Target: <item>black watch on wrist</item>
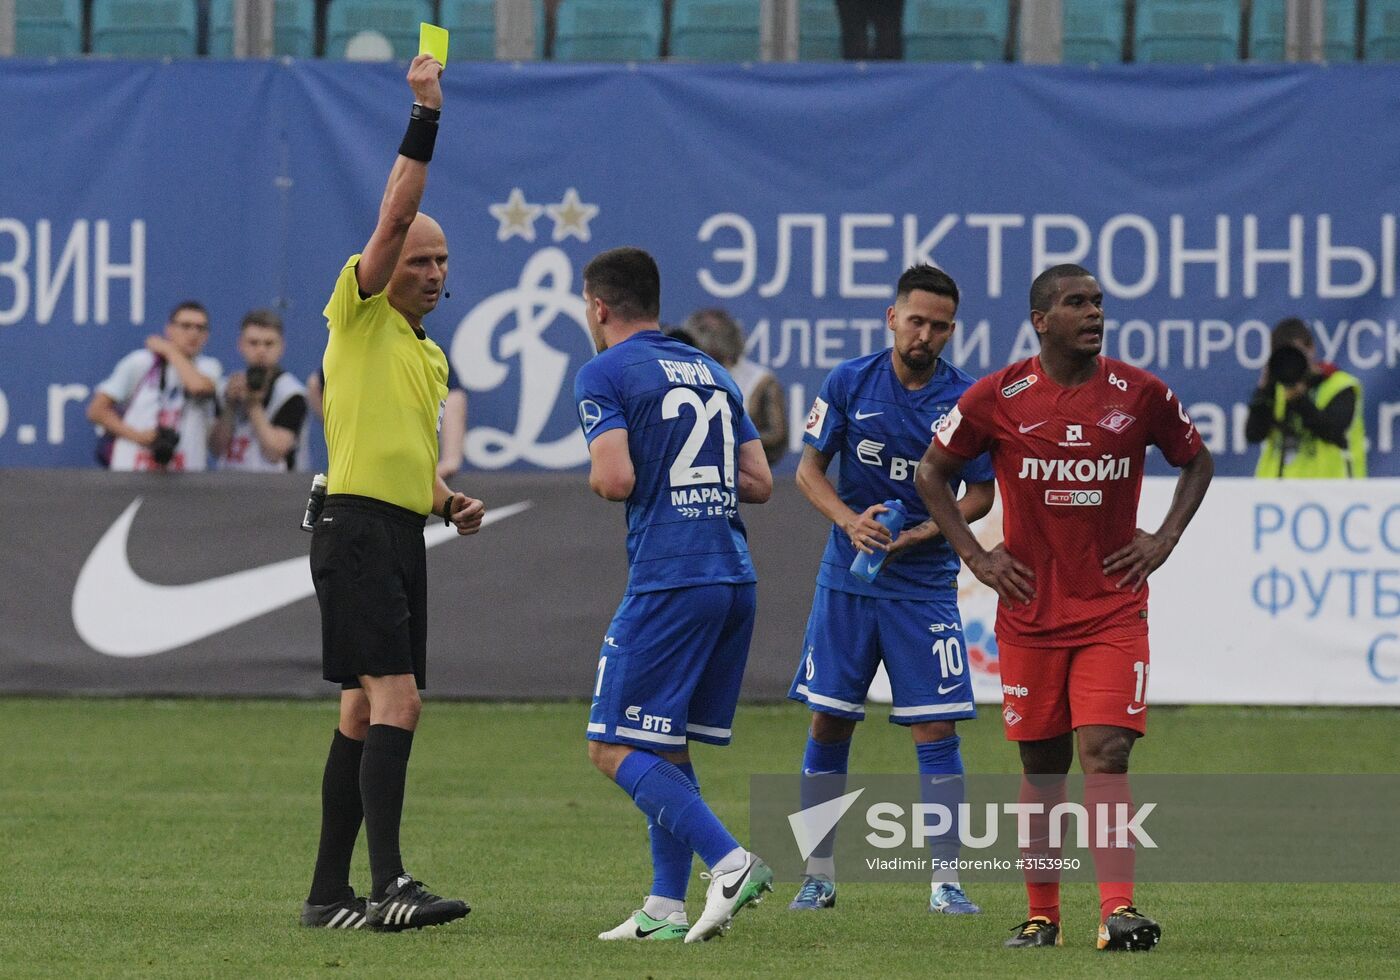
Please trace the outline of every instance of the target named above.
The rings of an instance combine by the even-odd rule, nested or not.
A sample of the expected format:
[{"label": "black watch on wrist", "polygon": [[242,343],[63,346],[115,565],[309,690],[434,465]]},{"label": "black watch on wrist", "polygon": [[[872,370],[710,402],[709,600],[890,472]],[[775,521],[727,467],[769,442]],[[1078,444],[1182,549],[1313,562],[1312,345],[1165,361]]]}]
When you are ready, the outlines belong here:
[{"label": "black watch on wrist", "polygon": [[435,123],[440,120],[441,113],[441,109],[435,109],[424,106],[418,103],[414,103],[411,110],[411,118]]}]

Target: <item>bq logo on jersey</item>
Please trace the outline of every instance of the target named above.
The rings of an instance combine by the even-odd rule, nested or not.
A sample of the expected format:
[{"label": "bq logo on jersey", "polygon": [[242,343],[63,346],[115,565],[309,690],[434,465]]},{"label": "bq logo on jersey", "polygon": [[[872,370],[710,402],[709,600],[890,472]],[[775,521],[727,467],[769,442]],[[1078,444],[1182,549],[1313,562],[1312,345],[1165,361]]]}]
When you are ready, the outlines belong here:
[{"label": "bq logo on jersey", "polygon": [[[465,450],[468,462],[485,469],[500,469],[523,461],[548,469],[565,469],[587,462],[586,438],[558,401],[577,365],[594,354],[582,297],[574,292],[572,260],[560,247],[548,246],[535,251],[525,262],[516,285],[485,298],[459,322],[448,355],[465,389],[492,397],[515,395],[515,430],[474,424],[467,433]],[[533,243],[536,237],[535,222],[545,215],[554,222],[552,241],[558,243],[572,237],[585,244],[592,238],[589,222],[599,214],[598,206],[583,202],[574,188],[568,188],[559,204],[533,204],[517,186],[504,202],[491,205],[488,210],[499,225],[496,236],[500,243],[516,238]]]}]

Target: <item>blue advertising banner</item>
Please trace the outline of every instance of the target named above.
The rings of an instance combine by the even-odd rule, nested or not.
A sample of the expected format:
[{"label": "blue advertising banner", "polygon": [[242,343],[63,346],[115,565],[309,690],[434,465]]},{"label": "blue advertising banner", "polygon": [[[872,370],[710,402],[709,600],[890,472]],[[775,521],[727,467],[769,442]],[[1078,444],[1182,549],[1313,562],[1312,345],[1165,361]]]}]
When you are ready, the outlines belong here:
[{"label": "blue advertising banner", "polygon": [[[587,456],[569,396],[573,374],[591,354],[579,295],[581,266],[600,249],[633,243],[654,252],[664,273],[663,318],[674,324],[699,307],[724,306],[746,326],[751,358],[772,368],[787,387],[794,448],[811,398],[832,365],[883,346],[894,281],[907,264],[930,260],[952,273],[963,290],[959,329],[944,355],[977,376],[1036,352],[1026,296],[1033,274],[1055,262],[1078,261],[1096,272],[1108,295],[1105,352],[1159,373],[1188,406],[1223,475],[1250,475],[1259,451],[1244,440],[1245,407],[1268,355],[1268,327],[1283,316],[1302,316],[1314,329],[1320,357],[1362,378],[1372,474],[1400,476],[1396,201],[1400,172],[1391,126],[1400,104],[1400,69],[1383,66],[1087,69],[954,65],[587,66],[453,65],[444,77],[446,107],[424,207],[444,224],[451,250],[451,295],[428,321],[471,397],[467,463],[482,469],[556,470],[579,466]],[[95,437],[82,412],[95,386],[187,297],[206,303],[214,324],[207,351],[236,371],[236,324],[248,308],[274,305],[288,320],[287,367],[303,377],[317,366],[324,339],[321,309],[342,263],[367,240],[410,103],[402,66],[312,62],[5,62],[0,69],[0,466],[91,466]]]}]

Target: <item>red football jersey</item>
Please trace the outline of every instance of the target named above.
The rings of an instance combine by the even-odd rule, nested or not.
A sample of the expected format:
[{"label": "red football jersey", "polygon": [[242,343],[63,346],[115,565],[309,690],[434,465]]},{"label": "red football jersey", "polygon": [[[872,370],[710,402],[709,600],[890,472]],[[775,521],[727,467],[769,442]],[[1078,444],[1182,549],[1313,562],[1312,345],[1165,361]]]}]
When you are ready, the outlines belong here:
[{"label": "red football jersey", "polygon": [[1144,634],[1147,630],[1147,589],[1116,588],[1125,571],[1105,575],[1102,560],[1131,541],[1134,534],[1145,453],[1149,443],[1157,445],[1169,462],[1178,467],[1192,460],[1201,448],[1200,437],[1180,402],[1161,380],[1141,369],[1101,356],[1094,378],[1070,389],[1059,386],[1045,374],[1037,356],[980,379],[964,394],[936,438],[955,456],[969,459],[990,451],[1002,502],[1004,543],[1008,552],[1035,571],[1035,599],[1028,605],[999,603],[997,636],[1025,646],[1073,646]]}]

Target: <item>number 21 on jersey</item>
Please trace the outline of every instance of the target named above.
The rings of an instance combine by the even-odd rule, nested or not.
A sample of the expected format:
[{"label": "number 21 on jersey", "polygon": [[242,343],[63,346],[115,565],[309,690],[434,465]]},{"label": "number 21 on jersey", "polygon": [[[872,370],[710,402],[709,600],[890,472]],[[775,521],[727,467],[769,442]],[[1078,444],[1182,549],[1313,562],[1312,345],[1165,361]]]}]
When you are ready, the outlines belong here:
[{"label": "number 21 on jersey", "polygon": [[724,486],[732,489],[735,485],[735,438],[733,420],[727,392],[722,389],[713,390],[707,399],[692,388],[676,387],[668,391],[662,403],[662,418],[667,420],[681,418],[683,409],[689,409],[694,416],[693,426],[669,470],[670,486],[676,488],[720,483],[721,467],[710,465],[696,465],[696,459],[703,448],[710,431],[710,422],[717,417],[720,421],[723,444],[722,465]]}]

